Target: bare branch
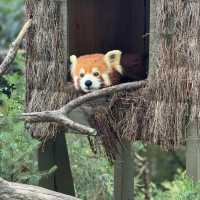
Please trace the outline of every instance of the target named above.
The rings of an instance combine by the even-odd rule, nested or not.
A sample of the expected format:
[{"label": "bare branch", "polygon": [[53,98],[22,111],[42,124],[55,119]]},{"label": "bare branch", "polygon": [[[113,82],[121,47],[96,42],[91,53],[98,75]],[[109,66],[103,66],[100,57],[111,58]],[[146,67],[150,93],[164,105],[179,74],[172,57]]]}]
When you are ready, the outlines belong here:
[{"label": "bare branch", "polygon": [[63,125],[67,127],[78,131],[82,134],[87,135],[94,135],[96,134],[96,130],[92,128],[82,125],[73,121],[66,116],[71,112],[71,111],[85,103],[107,95],[113,94],[113,93],[125,90],[127,91],[130,90],[136,90],[145,86],[147,82],[148,81],[137,81],[139,82],[135,82],[125,83],[117,85],[92,92],[79,97],[71,101],[60,109],[59,110],[51,111],[36,112],[30,113],[23,113],[20,119],[24,119],[28,122],[36,123],[37,122],[55,122]]},{"label": "bare branch", "polygon": [[27,113],[23,113],[20,119],[25,119],[26,122],[36,123],[41,122],[55,122],[64,126],[67,128],[70,128],[75,130],[79,132],[84,135],[89,135],[93,136],[96,135],[96,130],[92,128],[86,126],[75,122],[70,119],[63,114],[60,110],[55,110],[57,111],[49,111],[39,112]]},{"label": "bare branch", "polygon": [[32,23],[32,19],[29,19],[24,25],[22,29],[15,40],[10,46],[10,48],[6,56],[0,66],[0,75],[3,75],[8,70],[9,66],[9,64],[11,64],[15,58],[17,52],[24,37]]},{"label": "bare branch", "polygon": [[78,200],[78,198],[73,197],[63,194],[46,189],[36,186],[22,184],[18,183],[14,183],[6,181],[1,178],[0,179],[0,200],[17,200],[15,199],[22,200],[28,200],[26,199],[33,200],[57,200]]}]

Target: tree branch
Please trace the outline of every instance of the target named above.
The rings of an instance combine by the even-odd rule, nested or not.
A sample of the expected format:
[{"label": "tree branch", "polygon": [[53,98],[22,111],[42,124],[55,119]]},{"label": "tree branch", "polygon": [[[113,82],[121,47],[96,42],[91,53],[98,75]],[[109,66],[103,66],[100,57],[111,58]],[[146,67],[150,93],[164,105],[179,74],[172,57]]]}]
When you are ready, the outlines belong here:
[{"label": "tree branch", "polygon": [[0,200],[28,200],[26,199],[33,200],[57,200],[80,200],[80,199],[66,195],[56,192],[39,187],[35,186],[17,183],[14,183],[3,180],[5,179],[0,178]]},{"label": "tree branch", "polygon": [[79,97],[71,101],[60,109],[59,110],[51,111],[36,112],[30,113],[24,113],[21,115],[21,119],[26,120],[26,121],[31,123],[44,122],[55,122],[64,125],[65,127],[73,129],[84,135],[96,135],[96,130],[92,128],[86,126],[73,121],[66,116],[71,112],[71,111],[85,103],[96,99],[108,95],[125,90],[127,91],[130,90],[136,90],[145,86],[147,82],[148,81],[137,81],[139,82],[135,82],[125,83],[113,86],[92,92]]},{"label": "tree branch", "polygon": [[1,75],[5,74],[9,67],[9,64],[11,64],[15,58],[17,52],[24,37],[32,23],[32,19],[29,19],[24,25],[22,29],[13,43],[11,43],[10,48],[6,56],[0,66],[0,75]]}]

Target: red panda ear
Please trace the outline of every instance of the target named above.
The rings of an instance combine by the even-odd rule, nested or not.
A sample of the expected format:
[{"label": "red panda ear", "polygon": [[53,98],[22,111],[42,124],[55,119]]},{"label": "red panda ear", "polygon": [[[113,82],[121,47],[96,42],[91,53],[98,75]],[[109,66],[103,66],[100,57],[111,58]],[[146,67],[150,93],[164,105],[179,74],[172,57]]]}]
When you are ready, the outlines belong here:
[{"label": "red panda ear", "polygon": [[77,57],[75,55],[71,55],[70,57],[70,61],[72,65],[76,65],[77,63]]},{"label": "red panda ear", "polygon": [[71,55],[73,56],[70,56],[71,67],[70,72],[71,70],[71,74],[74,84],[75,87],[78,91],[79,89],[79,83],[78,76],[75,75],[75,69],[78,62],[78,60],[76,56],[75,55]]},{"label": "red panda ear", "polygon": [[111,69],[114,69],[121,74],[123,73],[121,63],[120,65],[121,60],[121,56],[122,52],[119,50],[113,50],[108,52],[107,52],[104,57],[105,62],[107,66]]},{"label": "red panda ear", "polygon": [[74,76],[74,71],[76,66],[78,62],[77,57],[75,55],[71,55],[70,58],[71,65],[70,69],[72,77]]}]

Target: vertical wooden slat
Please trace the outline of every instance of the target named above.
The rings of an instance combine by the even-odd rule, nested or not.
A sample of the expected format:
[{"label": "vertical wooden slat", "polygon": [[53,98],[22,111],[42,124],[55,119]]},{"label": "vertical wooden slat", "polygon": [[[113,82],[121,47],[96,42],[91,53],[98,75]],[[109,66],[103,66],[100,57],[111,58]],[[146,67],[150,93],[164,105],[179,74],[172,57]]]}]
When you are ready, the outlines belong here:
[{"label": "vertical wooden slat", "polygon": [[195,181],[196,181],[200,180],[200,138],[198,132],[198,127],[196,123],[192,123],[188,128],[187,134],[188,136],[186,146],[186,166],[187,174]]},{"label": "vertical wooden slat", "polygon": [[149,74],[153,73],[156,67],[156,58],[158,54],[158,38],[156,32],[156,0],[150,0],[150,25],[149,30],[150,28],[149,35]]},{"label": "vertical wooden slat", "polygon": [[[70,55],[69,52],[69,36],[68,38],[69,33],[69,29],[68,16],[68,12],[69,0],[62,0],[62,10],[61,10],[63,18],[63,35],[64,51],[64,64],[67,68],[68,64],[68,59]],[[65,80],[66,82],[69,81],[68,73],[67,75],[66,73],[66,80]],[[69,72],[69,69],[68,70]]]},{"label": "vertical wooden slat", "polygon": [[133,154],[133,150],[132,146],[130,142],[124,140],[122,143],[122,146],[119,146],[119,154],[114,164],[114,200],[133,200],[134,198],[134,167]]},{"label": "vertical wooden slat", "polygon": [[55,140],[49,140],[45,145],[44,150],[42,147],[38,152],[38,166],[40,171],[42,172],[47,171],[53,167],[54,166],[58,167],[57,168],[56,172],[50,175],[44,177],[40,180],[39,185],[45,188],[73,196],[75,195],[73,184],[72,172],[71,171],[69,157],[66,142],[64,133],[60,132],[56,138]]},{"label": "vertical wooden slat", "polygon": [[[50,169],[54,166],[55,166],[54,156],[53,149],[54,144],[53,140],[50,140],[46,142],[45,147],[44,149],[40,148],[39,150],[38,148],[38,168],[40,172],[48,171]],[[55,191],[54,174],[51,174],[45,177],[42,177],[39,182],[39,186]]]},{"label": "vertical wooden slat", "polygon": [[[133,148],[130,142],[124,140],[122,142],[122,146],[119,146],[119,154],[115,162],[114,171],[114,200],[134,200],[134,165],[133,152]],[[133,52],[141,54],[148,54],[149,40],[148,42],[149,22],[149,17],[150,7],[149,2],[143,1],[131,1],[127,6],[135,8],[131,10],[131,15],[126,16],[132,18],[130,22],[131,26],[130,30],[132,35],[132,39],[127,36],[127,40],[130,42],[125,45],[129,53]],[[130,19],[123,18],[125,24],[126,19],[129,21]],[[149,62],[146,62],[147,67]],[[123,5],[126,2],[122,2]],[[147,35],[147,38],[144,37]]]},{"label": "vertical wooden slat", "polygon": [[58,169],[55,173],[55,180],[54,178],[55,183],[56,191],[73,196],[75,196],[75,192],[74,188],[73,181],[72,173],[70,163],[68,151],[65,136],[65,134],[61,132],[61,133],[58,134],[54,147],[54,151],[55,163],[58,168]]}]

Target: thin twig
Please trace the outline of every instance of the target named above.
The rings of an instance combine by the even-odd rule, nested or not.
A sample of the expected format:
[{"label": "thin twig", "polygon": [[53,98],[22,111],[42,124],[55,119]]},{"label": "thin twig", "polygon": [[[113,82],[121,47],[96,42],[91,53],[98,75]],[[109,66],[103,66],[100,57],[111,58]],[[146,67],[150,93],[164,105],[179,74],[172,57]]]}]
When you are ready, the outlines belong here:
[{"label": "thin twig", "polygon": [[69,128],[76,130],[82,134],[87,135],[96,135],[96,130],[87,126],[75,122],[67,117],[67,116],[71,111],[85,103],[114,93],[117,92],[125,90],[135,90],[141,88],[145,86],[147,82],[145,81],[137,81],[139,82],[135,82],[125,83],[121,84],[95,91],[79,97],[71,101],[60,109],[59,110],[51,111],[36,112],[30,113],[22,113],[21,117],[20,118],[27,121],[28,122],[32,123],[45,122],[55,122],[61,124],[66,127]]},{"label": "thin twig", "polygon": [[22,29],[18,35],[14,42],[11,43],[10,48],[6,56],[0,66],[0,75],[2,75],[6,73],[8,69],[10,64],[12,63],[16,56],[17,52],[24,37],[30,27],[32,23],[32,19],[29,19],[24,25]]}]

